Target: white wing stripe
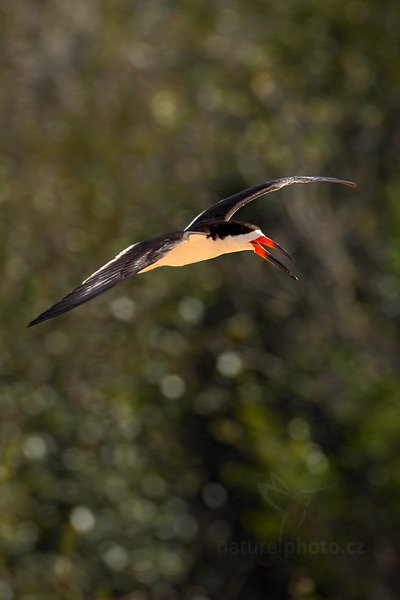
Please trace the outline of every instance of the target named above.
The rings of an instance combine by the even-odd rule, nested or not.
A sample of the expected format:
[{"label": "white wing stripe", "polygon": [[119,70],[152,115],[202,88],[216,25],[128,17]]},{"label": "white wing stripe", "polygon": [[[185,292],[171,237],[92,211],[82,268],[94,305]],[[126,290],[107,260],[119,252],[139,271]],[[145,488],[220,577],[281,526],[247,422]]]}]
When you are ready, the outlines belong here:
[{"label": "white wing stripe", "polygon": [[135,246],[139,243],[135,243],[135,244],[129,246],[123,250],[111,260],[109,261],[96,271],[93,273],[86,279],[82,282],[82,285],[90,281],[93,277],[97,275],[107,268],[108,266],[116,261],[122,256],[129,251]]},{"label": "white wing stripe", "polygon": [[184,230],[185,231],[189,230],[192,225],[209,209],[205,209],[194,218]]}]

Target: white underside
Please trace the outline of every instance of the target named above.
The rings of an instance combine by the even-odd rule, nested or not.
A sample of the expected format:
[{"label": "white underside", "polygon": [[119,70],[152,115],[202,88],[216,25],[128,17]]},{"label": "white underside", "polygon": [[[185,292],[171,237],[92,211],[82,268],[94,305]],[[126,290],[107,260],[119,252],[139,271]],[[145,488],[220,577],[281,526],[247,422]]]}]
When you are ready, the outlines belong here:
[{"label": "white underside", "polygon": [[186,241],[183,241],[164,256],[158,261],[138,272],[143,273],[156,268],[164,266],[169,266],[178,267],[215,258],[224,254],[249,250],[253,251],[254,249],[250,242],[263,235],[260,229],[243,235],[235,236],[227,236],[226,238],[213,240],[204,233],[188,233]]}]

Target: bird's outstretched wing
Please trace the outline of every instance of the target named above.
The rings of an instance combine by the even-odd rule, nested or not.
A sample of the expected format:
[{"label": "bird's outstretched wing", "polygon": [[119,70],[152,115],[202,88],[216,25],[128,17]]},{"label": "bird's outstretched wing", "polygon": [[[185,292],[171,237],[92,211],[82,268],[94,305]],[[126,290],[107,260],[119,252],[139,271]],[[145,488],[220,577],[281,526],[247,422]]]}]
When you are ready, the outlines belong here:
[{"label": "bird's outstretched wing", "polygon": [[187,238],[187,234],[179,231],[161,235],[157,237],[131,245],[91,275],[69,294],[29,323],[28,327],[62,314],[96,297],[130,276],[138,273],[156,262],[168,252]]},{"label": "bird's outstretched wing", "polygon": [[248,203],[263,195],[280,189],[286,186],[294,184],[306,184],[318,182],[323,182],[340,184],[352,187],[356,187],[356,183],[329,177],[303,176],[292,176],[273,180],[263,183],[257,185],[242,191],[220,201],[216,204],[200,213],[186,228],[185,231],[189,230],[200,222],[214,220],[223,220],[228,221],[234,214],[238,210]]}]

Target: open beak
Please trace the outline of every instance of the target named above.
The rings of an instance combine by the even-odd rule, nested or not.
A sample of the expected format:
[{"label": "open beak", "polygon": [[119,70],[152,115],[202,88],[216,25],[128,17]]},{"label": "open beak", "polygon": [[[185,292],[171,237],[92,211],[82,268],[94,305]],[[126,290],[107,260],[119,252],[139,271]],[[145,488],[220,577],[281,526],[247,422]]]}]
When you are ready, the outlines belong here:
[{"label": "open beak", "polygon": [[279,244],[270,238],[269,238],[265,236],[261,236],[255,240],[254,241],[280,251],[286,255],[290,260],[294,261],[294,260],[290,254]]},{"label": "open beak", "polygon": [[293,280],[298,281],[298,278],[279,261],[270,254],[266,249],[261,246],[262,243],[267,246],[280,251],[285,254],[289,259],[294,260],[285,249],[271,239],[265,236],[261,236],[255,240],[250,242],[253,245],[255,253],[256,253],[264,259],[268,261],[274,265],[282,271],[289,275]]}]

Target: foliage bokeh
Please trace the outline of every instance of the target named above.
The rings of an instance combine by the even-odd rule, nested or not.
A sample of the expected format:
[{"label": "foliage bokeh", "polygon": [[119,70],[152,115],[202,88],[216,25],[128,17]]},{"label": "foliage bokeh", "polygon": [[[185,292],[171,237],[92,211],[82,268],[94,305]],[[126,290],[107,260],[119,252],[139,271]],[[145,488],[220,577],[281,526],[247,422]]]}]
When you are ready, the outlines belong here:
[{"label": "foliage bokeh", "polygon": [[[398,453],[399,361],[400,180],[398,176],[400,83],[399,10],[394,0],[379,6],[370,0],[287,1],[150,2],[14,1],[1,4],[0,172],[2,292],[0,423],[0,597],[5,599],[244,599],[395,598],[399,586],[398,533],[400,526]],[[125,246],[168,229],[181,229],[195,214],[221,197],[265,180],[292,174],[329,175],[358,181],[358,190],[316,185],[283,190],[245,208],[239,217],[257,223],[295,255],[298,286],[248,252],[181,269],[162,269],[130,281],[68,315],[27,331],[25,324]],[[290,555],[261,551],[261,543],[307,542]],[[313,550],[323,540],[331,542],[331,551]]]}]

